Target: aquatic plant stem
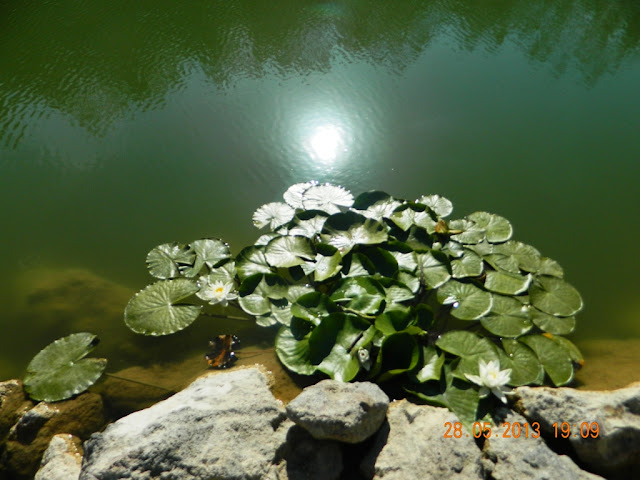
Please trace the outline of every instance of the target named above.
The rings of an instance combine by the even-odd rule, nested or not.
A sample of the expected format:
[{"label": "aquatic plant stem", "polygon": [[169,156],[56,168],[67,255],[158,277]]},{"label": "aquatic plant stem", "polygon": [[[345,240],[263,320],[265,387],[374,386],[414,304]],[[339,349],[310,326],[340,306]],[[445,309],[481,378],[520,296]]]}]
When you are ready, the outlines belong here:
[{"label": "aquatic plant stem", "polygon": [[137,383],[146,386],[159,389],[164,390],[171,393],[177,393],[175,390],[166,388],[158,385],[148,383],[141,381],[128,378],[113,374],[107,373],[103,373],[107,376],[115,378],[124,381],[132,382],[133,383]]},{"label": "aquatic plant stem", "polygon": [[216,314],[204,312],[200,314],[202,315],[215,318],[229,319],[247,321],[252,320],[249,318],[230,315]]}]

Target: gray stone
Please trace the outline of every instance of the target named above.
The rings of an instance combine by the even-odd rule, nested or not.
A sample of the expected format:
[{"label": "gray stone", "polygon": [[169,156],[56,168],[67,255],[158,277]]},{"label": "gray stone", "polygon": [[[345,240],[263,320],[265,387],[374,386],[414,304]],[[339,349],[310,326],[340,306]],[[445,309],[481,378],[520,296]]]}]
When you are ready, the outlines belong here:
[{"label": "gray stone", "polygon": [[[545,436],[570,443],[579,460],[592,470],[603,475],[624,476],[640,472],[640,384],[634,384],[626,388],[603,392],[575,390],[571,388],[521,387],[516,389],[517,402],[514,407],[531,421],[538,421]],[[582,437],[580,430],[584,423],[585,433],[588,425],[594,427],[597,422],[598,435]],[[571,431],[568,440],[562,439],[560,426],[563,422],[569,424]]]},{"label": "gray stone", "polygon": [[[151,407],[131,414],[110,425],[101,433],[93,435],[85,444],[85,455],[80,476],[81,480],[128,478],[133,480],[164,479],[279,479],[321,479],[312,472],[306,475],[301,466],[306,462],[319,469],[327,462],[337,463],[337,474],[332,474],[325,464],[323,471],[328,479],[338,478],[341,460],[335,448],[312,439],[301,441],[299,435],[291,431],[295,424],[286,419],[284,408],[272,395],[268,388],[266,377],[256,367],[221,373],[211,373],[196,380],[186,389]],[[288,435],[297,439],[293,448],[285,445]]]},{"label": "gray stone", "polygon": [[481,459],[481,452],[472,437],[444,438],[445,422],[457,422],[458,418],[447,409],[413,404],[405,400],[390,404],[386,422],[376,436],[372,450],[367,454],[361,465],[361,472],[368,478],[390,480],[400,480],[481,479],[485,477]]},{"label": "gray stone", "polygon": [[43,456],[40,468],[36,474],[33,480],[78,480],[81,468],[82,454],[81,442],[79,438],[68,434],[58,434],[53,436]]},{"label": "gray stone", "polygon": [[588,480],[602,479],[602,477],[583,471],[567,455],[558,455],[547,446],[539,432],[526,422],[525,418],[510,410],[503,408],[496,413],[501,420],[491,427],[491,435],[485,442],[483,450],[484,455],[483,464],[486,471],[490,473],[491,478],[498,480],[524,479],[547,480],[565,479]]},{"label": "gray stone", "polygon": [[315,385],[305,388],[303,392],[288,404],[286,410],[290,419],[310,433],[315,439],[330,439],[348,443],[358,443],[364,441],[376,432],[383,424],[389,403],[388,397],[377,385],[368,382],[354,383],[345,383],[333,380],[324,380]]}]

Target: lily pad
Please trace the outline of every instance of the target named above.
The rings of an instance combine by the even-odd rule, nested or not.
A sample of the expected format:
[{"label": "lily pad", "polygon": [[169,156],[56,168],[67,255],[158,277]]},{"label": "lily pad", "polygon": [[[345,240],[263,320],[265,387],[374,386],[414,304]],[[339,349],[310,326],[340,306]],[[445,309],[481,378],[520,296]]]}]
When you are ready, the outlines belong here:
[{"label": "lily pad", "polygon": [[[464,248],[461,257],[452,260],[451,263],[452,275],[454,278],[475,277],[480,276],[483,271],[483,262],[482,258],[472,251]],[[455,242],[449,242],[450,245]]]},{"label": "lily pad", "polygon": [[445,359],[445,354],[439,354],[433,346],[426,346],[422,348],[422,366],[412,378],[415,382],[423,383],[430,380],[440,380],[442,369]]},{"label": "lily pad", "polygon": [[202,239],[191,242],[190,246],[195,253],[195,260],[193,268],[193,276],[197,275],[200,271],[203,265],[207,265],[210,269],[220,265],[231,257],[231,255],[228,244],[219,239]]},{"label": "lily pad", "polygon": [[562,279],[550,276],[538,276],[529,290],[530,300],[531,304],[540,310],[551,315],[567,317],[574,315],[582,309],[583,303],[581,296],[576,289]]},{"label": "lily pad", "polygon": [[201,314],[201,305],[181,304],[183,300],[196,293],[199,289],[198,285],[190,279],[178,279],[158,281],[134,295],[125,308],[124,316],[125,322],[130,329],[137,333],[148,335],[165,335],[177,332],[187,327]]},{"label": "lily pad", "polygon": [[564,272],[561,266],[555,260],[545,257],[541,257],[540,267],[537,273],[540,275],[547,275],[556,277],[563,278]]},{"label": "lily pad", "polygon": [[279,331],[275,340],[275,348],[278,358],[286,368],[301,375],[312,375],[316,370],[316,365],[312,364],[310,359],[309,334],[300,340],[296,339],[289,327],[283,326]]},{"label": "lily pad", "polygon": [[467,216],[468,219],[475,222],[476,226],[485,230],[487,241],[491,243],[499,243],[504,242],[510,239],[513,233],[513,229],[510,223],[503,217],[485,212],[476,212]]},{"label": "lily pad", "polygon": [[151,275],[160,279],[166,279],[178,277],[183,268],[190,265],[194,262],[195,256],[194,252],[188,247],[184,245],[176,243],[168,243],[166,244],[158,245],[149,252],[146,259],[147,267]]},{"label": "lily pad", "polygon": [[532,280],[532,276],[528,274],[524,276],[498,271],[488,271],[486,275],[485,288],[493,292],[509,295],[517,295],[526,291],[527,291]]},{"label": "lily pad", "polygon": [[388,235],[385,226],[375,220],[367,218],[354,212],[347,212],[345,213],[338,213],[330,216],[325,223],[321,237],[323,242],[338,248],[341,254],[343,255],[350,251],[354,246],[361,244],[378,244],[387,241]]},{"label": "lily pad", "polygon": [[518,386],[534,384],[542,384],[544,377],[544,370],[535,353],[527,346],[513,339],[503,339],[502,344],[504,351],[497,349],[500,356],[500,363],[503,368],[512,368],[509,385],[514,386]]},{"label": "lily pad", "polygon": [[487,314],[491,310],[493,303],[493,299],[491,294],[471,284],[459,282],[455,280],[451,280],[438,289],[437,296],[438,301],[442,304],[452,306],[451,314],[455,317],[462,320],[476,320]]},{"label": "lily pad", "polygon": [[568,384],[573,378],[573,368],[570,357],[566,350],[557,343],[543,335],[530,335],[519,338],[518,340],[528,346],[534,351],[547,374],[555,386],[562,386]]},{"label": "lily pad", "polygon": [[96,382],[106,368],[107,360],[96,358],[83,358],[98,344],[98,338],[90,333],[83,332],[74,334],[58,339],[39,352],[29,363],[24,381],[24,386],[26,391],[32,399],[39,401],[53,402],[67,399],[84,391]]},{"label": "lily pad", "polygon": [[529,331],[533,326],[530,320],[519,316],[501,315],[489,315],[480,319],[483,326],[488,332],[501,337],[514,338],[522,335]]},{"label": "lily pad", "polygon": [[381,372],[378,381],[384,381],[398,375],[414,369],[419,361],[420,353],[419,347],[414,336],[407,332],[398,332],[385,337],[382,343],[380,351],[376,360],[375,372]]},{"label": "lily pad", "polygon": [[533,323],[541,330],[545,332],[557,335],[566,335],[572,333],[575,327],[576,321],[574,316],[568,317],[560,317],[548,314],[532,307],[529,311],[530,317]]},{"label": "lily pad", "polygon": [[312,260],[315,256],[312,250],[310,242],[308,238],[301,236],[282,236],[274,239],[269,243],[265,249],[265,257],[268,263],[272,266],[281,268],[286,267],[291,267],[302,264],[307,260]]},{"label": "lily pad", "polygon": [[520,269],[529,272],[534,273],[539,270],[541,263],[541,256],[537,249],[529,245],[516,241],[510,240],[505,243],[494,245],[493,253],[513,258],[518,265]]},{"label": "lily pad", "polygon": [[438,288],[450,279],[451,276],[447,264],[447,259],[445,255],[437,251],[431,251],[429,252],[416,254],[417,266],[417,272],[429,288]]},{"label": "lily pad", "polygon": [[486,234],[485,229],[475,223],[475,222],[465,219],[453,220],[449,223],[449,230],[452,234],[451,238],[455,241],[464,244],[477,244],[486,239]]},{"label": "lily pad", "polygon": [[418,199],[418,203],[424,204],[440,217],[446,217],[451,214],[453,210],[453,206],[451,201],[444,197],[435,194],[433,195],[423,196]]},{"label": "lily pad", "polygon": [[264,251],[265,247],[259,246],[250,246],[243,249],[236,258],[236,268],[238,276],[241,280],[258,273],[272,273],[273,269],[269,264],[266,258]]},{"label": "lily pad", "polygon": [[456,376],[466,380],[464,373],[475,375],[479,374],[479,361],[482,360],[486,362],[493,360],[498,360],[497,348],[487,339],[470,332],[460,330],[444,333],[436,342],[436,346],[442,350],[460,357],[461,360],[456,369]]}]

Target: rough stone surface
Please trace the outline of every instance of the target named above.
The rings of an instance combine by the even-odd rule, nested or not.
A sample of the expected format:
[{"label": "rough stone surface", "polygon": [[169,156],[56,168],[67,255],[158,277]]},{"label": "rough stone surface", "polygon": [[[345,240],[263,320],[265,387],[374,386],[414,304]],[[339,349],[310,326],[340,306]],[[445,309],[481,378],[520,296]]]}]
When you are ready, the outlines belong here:
[{"label": "rough stone surface", "polygon": [[[541,436],[534,438],[538,434],[529,424],[525,430],[527,420],[518,414],[503,407],[497,414],[500,420],[492,426],[491,435],[485,442],[483,450],[484,455],[483,462],[486,471],[496,480],[526,479],[545,480],[567,479],[586,480],[602,479],[602,477],[583,471],[567,455],[559,455],[548,447]],[[519,425],[516,431],[514,424]]]},{"label": "rough stone surface", "polygon": [[82,453],[81,442],[79,438],[68,434],[58,434],[53,436],[43,456],[40,468],[36,474],[34,480],[78,480],[80,472],[82,457]]},{"label": "rough stone surface", "polygon": [[390,404],[387,416],[387,420],[376,436],[374,445],[361,464],[361,472],[368,478],[390,480],[399,480],[480,479],[484,478],[480,450],[472,438],[465,437],[457,438],[444,438],[445,422],[457,422],[458,418],[447,409],[429,406],[416,405],[404,400]]},{"label": "rough stone surface", "polygon": [[[624,476],[640,473],[640,382],[623,389],[602,392],[574,390],[570,388],[522,387],[516,389],[517,395],[516,409],[526,417],[538,421],[545,436],[562,441],[559,425],[565,421],[571,428],[571,436],[564,442],[569,442],[576,454],[579,461],[589,466],[591,470],[606,476]],[[599,432],[597,438],[582,438],[580,432],[581,424],[586,423],[593,425],[595,421],[598,425]],[[558,433],[554,430],[553,423],[558,423]]]},{"label": "rough stone surface", "polygon": [[3,442],[10,429],[26,411],[33,407],[33,403],[26,398],[23,387],[22,382],[15,379],[2,382],[0,382],[0,443]]},{"label": "rough stone surface", "polygon": [[[328,462],[341,464],[339,453],[326,442],[322,444],[291,431],[294,424],[287,420],[284,409],[269,391],[265,375],[254,367],[200,377],[184,390],[149,408],[129,415],[108,426],[102,433],[94,434],[85,444],[85,455],[80,476],[80,480],[92,480],[112,478],[147,479],[275,479],[320,479],[313,472],[303,476],[305,463],[320,469]],[[294,446],[284,447],[288,435],[297,439]],[[334,475],[327,474],[326,479],[338,478],[339,471]]]},{"label": "rough stone surface", "polygon": [[348,443],[358,443],[364,441],[376,432],[383,424],[389,403],[389,398],[377,385],[368,382],[354,383],[345,383],[332,380],[325,380],[307,388],[286,406],[288,417],[309,432],[315,439],[330,439]]},{"label": "rough stone surface", "polygon": [[11,429],[0,462],[5,470],[13,477],[33,477],[39,466],[43,453],[48,446],[53,435],[60,433],[69,433],[84,439],[88,438],[90,434],[102,428],[105,422],[104,413],[101,397],[93,393],[85,393],[72,399],[61,402],[51,403],[41,402],[21,416],[17,423]]}]

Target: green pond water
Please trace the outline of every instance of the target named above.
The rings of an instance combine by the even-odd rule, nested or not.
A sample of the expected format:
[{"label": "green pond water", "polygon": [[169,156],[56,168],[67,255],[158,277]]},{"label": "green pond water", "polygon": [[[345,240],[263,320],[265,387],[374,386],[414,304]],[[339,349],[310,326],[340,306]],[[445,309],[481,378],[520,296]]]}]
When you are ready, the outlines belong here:
[{"label": "green pond water", "polygon": [[[221,236],[237,252],[258,237],[250,216],[259,205],[278,200],[290,184],[313,179],[342,185],[356,193],[377,188],[406,199],[436,192],[454,201],[454,219],[481,209],[511,219],[517,238],[559,261],[586,301],[573,340],[585,346],[587,362],[598,363],[599,341],[619,342],[607,350],[613,372],[617,359],[636,367],[640,326],[640,297],[638,291],[640,221],[640,2],[619,0],[403,1],[138,1],[0,0],[0,257],[5,270],[0,291],[0,379],[21,376],[29,359],[51,340],[78,331],[93,331],[104,340],[95,354],[110,358],[110,371],[204,354],[210,336],[227,331],[239,334],[246,345],[268,346],[270,337],[250,324],[201,319],[182,333],[170,338],[141,338],[128,331],[121,320],[128,297],[151,281],[144,264],[146,253],[157,244]],[[620,374],[619,383],[640,379],[631,367]]]}]

